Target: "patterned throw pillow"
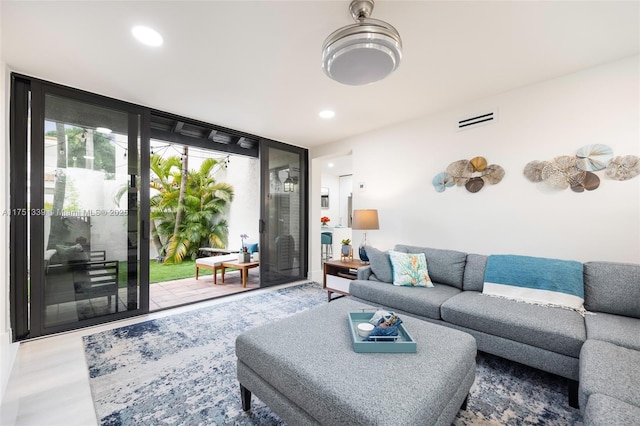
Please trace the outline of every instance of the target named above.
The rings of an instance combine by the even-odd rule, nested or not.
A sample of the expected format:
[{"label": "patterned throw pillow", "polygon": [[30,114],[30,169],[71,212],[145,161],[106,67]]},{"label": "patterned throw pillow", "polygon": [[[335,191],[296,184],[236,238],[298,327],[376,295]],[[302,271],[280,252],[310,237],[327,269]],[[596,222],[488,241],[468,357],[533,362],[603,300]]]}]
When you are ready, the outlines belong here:
[{"label": "patterned throw pillow", "polygon": [[389,257],[392,265],[393,273],[393,284],[399,286],[407,286],[434,287],[428,273],[426,258],[425,253],[405,253],[394,251],[389,251]]}]

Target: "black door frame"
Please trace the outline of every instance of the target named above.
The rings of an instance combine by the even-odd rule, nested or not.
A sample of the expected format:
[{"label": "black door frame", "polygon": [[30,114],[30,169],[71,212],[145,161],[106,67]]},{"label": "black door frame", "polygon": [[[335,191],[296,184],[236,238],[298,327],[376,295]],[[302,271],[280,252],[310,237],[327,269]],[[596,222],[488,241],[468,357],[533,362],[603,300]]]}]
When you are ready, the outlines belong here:
[{"label": "black door frame", "polygon": [[[307,149],[267,139],[243,132],[203,122],[42,80],[18,73],[11,73],[10,136],[10,211],[26,211],[28,202],[27,173],[28,107],[41,107],[44,97],[43,90],[82,101],[139,115],[140,153],[139,188],[149,188],[149,163],[150,139],[154,134],[162,139],[169,137],[171,141],[182,144],[238,154],[260,157],[261,170],[266,168],[262,153],[271,147],[299,154],[301,160],[300,177],[301,207],[300,211],[301,237],[299,251],[300,275],[286,280],[286,282],[308,278],[308,239],[309,183],[308,174],[309,158]],[[139,271],[140,300],[138,309],[84,321],[74,327],[62,326],[34,329],[29,324],[29,297],[36,297],[36,302],[42,303],[42,295],[28,294],[27,283],[29,271],[42,270],[43,260],[38,256],[30,256],[32,265],[27,265],[27,242],[28,216],[12,215],[10,219],[10,318],[14,342],[44,335],[94,325],[143,314],[149,313],[149,191],[140,191],[140,201],[139,218],[137,222],[141,255]],[[265,180],[263,171],[261,181],[260,246],[268,247],[263,233],[268,191],[268,166]],[[38,136],[43,144],[44,131],[40,117],[31,117],[31,143],[34,144],[34,136]],[[43,158],[35,158],[32,148],[31,173],[44,173],[33,166],[36,161],[43,162]],[[39,246],[31,244],[31,254],[44,247],[41,241]],[[37,315],[31,317],[31,324],[36,320],[42,321]],[[32,202],[31,209],[39,207]],[[183,126],[190,128],[181,132]]]},{"label": "black door frame", "polygon": [[[44,271],[44,238],[32,238],[27,242],[28,230],[31,236],[44,234],[44,217],[34,216],[29,225],[29,210],[44,211],[44,186],[31,185],[31,200],[28,200],[27,176],[28,115],[31,111],[30,135],[31,139],[30,182],[44,182],[44,98],[46,93],[125,112],[129,115],[129,147],[137,146],[140,135],[140,157],[129,161],[139,161],[137,187],[149,188],[149,176],[143,172],[149,168],[149,110],[136,105],[14,73],[11,77],[12,86],[10,137],[11,171],[10,194],[11,199],[10,214],[10,285],[11,321],[14,341],[27,339],[108,322],[147,313],[149,308],[148,243],[149,191],[139,191],[139,210],[133,210],[138,220],[129,221],[129,231],[138,234],[136,258],[139,262],[139,267],[129,271],[129,279],[139,280],[139,299],[136,309],[128,302],[131,310],[57,326],[45,327],[42,316]],[[28,279],[32,279],[31,292],[26,291]],[[129,149],[130,156],[138,150]],[[27,257],[27,246],[30,252]]]},{"label": "black door frame", "polygon": [[271,275],[267,269],[269,265],[264,260],[261,253],[260,272],[261,287],[267,287],[302,280],[308,278],[308,249],[309,227],[308,221],[309,201],[308,167],[309,161],[307,149],[267,139],[260,139],[260,164],[261,172],[260,193],[261,201],[259,227],[260,237],[260,247],[269,247],[268,234],[269,201],[270,191],[269,148],[271,148],[293,153],[300,157],[299,190],[300,202],[299,223],[301,224],[298,255],[299,263],[299,276],[281,276],[273,281],[267,280]]}]

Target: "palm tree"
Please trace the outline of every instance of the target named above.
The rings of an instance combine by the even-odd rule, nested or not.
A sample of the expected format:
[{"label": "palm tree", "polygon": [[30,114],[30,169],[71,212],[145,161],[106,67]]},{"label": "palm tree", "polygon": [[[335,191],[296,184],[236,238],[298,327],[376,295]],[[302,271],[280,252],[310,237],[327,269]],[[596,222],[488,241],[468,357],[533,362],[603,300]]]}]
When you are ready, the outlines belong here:
[{"label": "palm tree", "polygon": [[[156,231],[159,240],[166,240],[164,263],[180,263],[187,256],[194,258],[199,247],[205,245],[221,248],[226,247],[228,232],[228,223],[221,217],[234,196],[233,187],[229,184],[216,182],[214,174],[224,163],[212,158],[204,160],[198,170],[190,170],[186,175],[187,179],[184,185],[181,163],[179,157],[162,158],[155,153],[151,159],[152,171],[156,176],[151,183],[151,187],[159,192],[151,198],[151,220],[157,224]],[[180,202],[180,187],[184,187],[184,200]],[[181,217],[177,220],[179,211],[181,211]]]}]

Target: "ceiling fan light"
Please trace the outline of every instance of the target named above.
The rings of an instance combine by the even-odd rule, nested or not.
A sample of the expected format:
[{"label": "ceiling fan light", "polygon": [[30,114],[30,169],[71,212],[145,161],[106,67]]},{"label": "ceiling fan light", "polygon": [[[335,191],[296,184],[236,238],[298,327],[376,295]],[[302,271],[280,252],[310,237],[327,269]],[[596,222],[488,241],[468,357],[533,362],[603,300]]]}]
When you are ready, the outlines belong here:
[{"label": "ceiling fan light", "polygon": [[401,58],[401,47],[398,43],[384,35],[374,34],[358,34],[340,39],[325,49],[323,56],[323,69],[329,77],[343,84],[352,85],[363,85],[372,83],[383,79],[393,72],[399,65]]},{"label": "ceiling fan light", "polygon": [[[353,0],[350,6],[354,18],[357,22],[334,31],[325,41],[322,48],[322,66],[326,75],[341,83],[349,85],[362,85],[372,83],[383,79],[397,69],[402,59],[402,42],[399,34],[394,27],[383,21],[368,18],[374,5],[372,1],[357,1]],[[363,5],[368,7],[365,13],[359,12],[357,8]]]}]

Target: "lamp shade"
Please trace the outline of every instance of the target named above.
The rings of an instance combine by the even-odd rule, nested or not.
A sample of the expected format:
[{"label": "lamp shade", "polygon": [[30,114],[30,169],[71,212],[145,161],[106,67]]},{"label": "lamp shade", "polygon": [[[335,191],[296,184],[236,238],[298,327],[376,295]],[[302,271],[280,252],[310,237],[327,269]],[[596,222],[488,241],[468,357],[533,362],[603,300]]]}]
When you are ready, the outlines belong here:
[{"label": "lamp shade", "polygon": [[379,229],[378,212],[376,209],[364,209],[362,210],[354,210],[353,212],[352,229],[359,230],[375,230]]}]

